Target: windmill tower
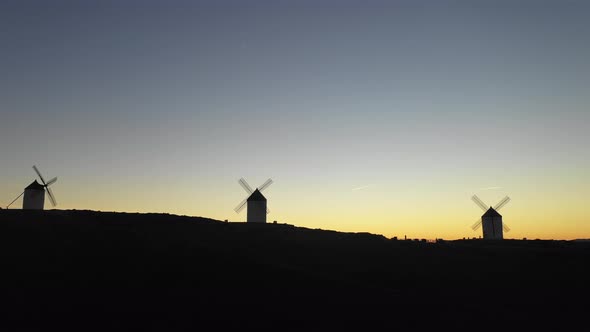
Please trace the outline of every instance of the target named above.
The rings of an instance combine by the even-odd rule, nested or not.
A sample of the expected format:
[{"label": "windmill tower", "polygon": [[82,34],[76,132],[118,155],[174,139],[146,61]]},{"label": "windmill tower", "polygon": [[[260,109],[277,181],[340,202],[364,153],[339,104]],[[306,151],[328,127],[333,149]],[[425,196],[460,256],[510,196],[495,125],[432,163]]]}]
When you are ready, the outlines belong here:
[{"label": "windmill tower", "polygon": [[31,184],[24,189],[23,205],[23,209],[31,209],[42,210],[44,207],[45,187],[37,182],[35,179]]},{"label": "windmill tower", "polygon": [[25,188],[23,193],[22,193],[9,204],[7,208],[11,206],[17,199],[24,195],[23,200],[23,209],[44,210],[45,194],[46,193],[52,205],[56,207],[57,203],[53,194],[53,193],[49,187],[51,185],[57,181],[57,177],[54,178],[46,182],[36,166],[33,166],[33,168],[37,174],[42,183],[41,185],[36,179],[28,186]]},{"label": "windmill tower", "polygon": [[242,177],[238,182],[242,187],[248,194],[249,196],[245,199],[234,209],[236,213],[239,213],[243,208],[247,206],[247,222],[266,223],[266,216],[269,212],[267,205],[267,199],[263,196],[261,192],[268,187],[273,183],[273,179],[268,179],[265,183],[253,190]]},{"label": "windmill tower", "polygon": [[508,195],[493,207],[489,207],[475,195],[473,195],[472,200],[485,212],[482,216],[476,223],[472,225],[472,228],[475,232],[481,225],[483,229],[483,239],[492,239],[499,240],[503,239],[503,232],[509,232],[510,228],[502,222],[502,216],[497,211],[504,206],[510,201]]}]

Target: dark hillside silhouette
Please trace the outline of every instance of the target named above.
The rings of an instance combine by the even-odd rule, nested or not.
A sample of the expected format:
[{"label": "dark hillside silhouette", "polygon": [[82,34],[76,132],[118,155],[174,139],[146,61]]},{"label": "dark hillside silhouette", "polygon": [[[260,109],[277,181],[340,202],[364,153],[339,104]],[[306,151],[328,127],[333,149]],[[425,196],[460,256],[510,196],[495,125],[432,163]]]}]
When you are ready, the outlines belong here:
[{"label": "dark hillside silhouette", "polygon": [[429,242],[396,240],[368,233],[348,233],[302,228],[284,224],[232,223],[203,218],[172,215],[51,210],[47,211],[1,210],[0,215],[0,236],[2,324],[25,329],[119,330],[197,330],[214,325],[218,329],[329,330],[351,328],[360,329],[384,327],[388,330],[401,326],[512,327],[516,324],[527,328],[556,326],[561,329],[583,320],[586,308],[576,304],[590,296],[589,279],[590,243],[578,241],[466,240]]}]

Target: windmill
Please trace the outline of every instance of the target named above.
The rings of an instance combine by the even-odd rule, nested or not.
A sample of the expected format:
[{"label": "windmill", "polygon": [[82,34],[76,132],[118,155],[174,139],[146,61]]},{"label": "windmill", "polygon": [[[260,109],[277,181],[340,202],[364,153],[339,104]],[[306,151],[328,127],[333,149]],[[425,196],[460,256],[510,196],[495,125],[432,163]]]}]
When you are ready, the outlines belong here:
[{"label": "windmill", "polygon": [[43,184],[38,183],[36,179],[28,186],[24,190],[21,194],[12,201],[7,207],[8,208],[19,198],[24,195],[23,202],[23,209],[30,209],[43,210],[44,206],[44,202],[45,194],[46,192],[52,206],[56,207],[57,203],[53,194],[49,186],[57,181],[57,176],[46,182],[37,167],[34,164],[33,168],[36,173]]},{"label": "windmill", "polygon": [[237,214],[247,205],[247,222],[251,222],[266,223],[266,215],[270,212],[267,207],[267,199],[263,196],[261,192],[267,188],[273,183],[273,179],[269,179],[260,186],[253,190],[249,185],[244,179],[245,178],[241,178],[237,181],[248,194],[249,196],[246,198],[234,209]]},{"label": "windmill", "polygon": [[493,207],[489,207],[475,195],[471,196],[475,204],[479,206],[485,212],[479,220],[470,227],[475,231],[481,226],[483,226],[483,239],[503,239],[503,232],[509,232],[510,228],[502,222],[502,216],[496,211],[505,206],[511,199],[507,196]]}]

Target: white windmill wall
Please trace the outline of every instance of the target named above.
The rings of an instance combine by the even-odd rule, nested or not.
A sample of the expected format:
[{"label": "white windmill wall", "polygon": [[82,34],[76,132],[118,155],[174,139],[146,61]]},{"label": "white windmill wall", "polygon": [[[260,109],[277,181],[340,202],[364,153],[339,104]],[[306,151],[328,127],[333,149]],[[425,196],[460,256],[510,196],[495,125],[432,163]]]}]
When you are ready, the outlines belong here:
[{"label": "white windmill wall", "polygon": [[503,239],[503,229],[502,216],[498,214],[496,215],[486,216],[482,217],[483,239],[495,239],[499,240]]},{"label": "white windmill wall", "polygon": [[25,189],[24,193],[23,202],[23,209],[30,209],[43,210],[44,206],[45,190],[43,189]]},{"label": "white windmill wall", "polygon": [[503,224],[502,217],[501,215],[499,216],[494,218],[493,223],[493,225],[495,233],[495,239],[502,240],[503,238]]},{"label": "white windmill wall", "polygon": [[251,222],[266,223],[267,207],[267,200],[262,200],[260,201],[247,201],[247,222]]}]

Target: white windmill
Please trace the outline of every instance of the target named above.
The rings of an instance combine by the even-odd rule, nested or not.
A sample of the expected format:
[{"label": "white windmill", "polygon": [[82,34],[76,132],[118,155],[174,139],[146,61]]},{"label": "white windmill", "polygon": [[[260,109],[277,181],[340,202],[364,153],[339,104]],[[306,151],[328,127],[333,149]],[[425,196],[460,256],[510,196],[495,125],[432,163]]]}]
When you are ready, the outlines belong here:
[{"label": "white windmill", "polygon": [[266,216],[269,211],[267,207],[267,199],[263,196],[261,192],[267,188],[273,183],[273,179],[269,179],[260,186],[253,190],[243,178],[237,181],[248,194],[249,196],[245,199],[234,209],[237,214],[247,205],[247,222],[266,223]]},{"label": "white windmill", "polygon": [[23,193],[22,193],[11,202],[7,207],[8,208],[19,198],[24,195],[23,200],[23,209],[28,209],[43,210],[44,206],[44,202],[45,194],[46,193],[52,205],[55,207],[57,203],[53,194],[49,186],[57,181],[57,176],[46,182],[36,166],[33,166],[33,168],[37,174],[42,183],[43,184],[39,184],[35,179],[31,184],[25,188]]},{"label": "white windmill", "polygon": [[485,212],[477,222],[471,226],[474,231],[483,225],[483,239],[503,239],[503,231],[509,233],[510,229],[502,220],[502,216],[496,211],[505,206],[511,199],[507,196],[500,201],[496,206],[488,208],[486,204],[474,194],[471,199]]}]

